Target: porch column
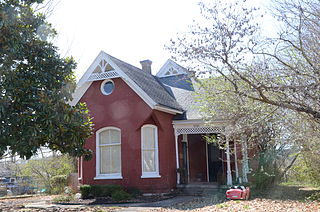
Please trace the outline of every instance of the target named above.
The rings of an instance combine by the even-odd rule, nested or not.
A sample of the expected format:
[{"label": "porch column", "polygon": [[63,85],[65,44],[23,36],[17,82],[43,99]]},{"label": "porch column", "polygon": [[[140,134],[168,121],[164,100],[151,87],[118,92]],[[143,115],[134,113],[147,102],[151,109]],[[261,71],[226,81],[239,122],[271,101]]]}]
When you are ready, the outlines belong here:
[{"label": "porch column", "polygon": [[248,157],[247,144],[246,137],[242,137],[242,158],[243,156],[242,165],[242,174],[243,182],[246,183],[248,182],[247,174],[249,171]]},{"label": "porch column", "polygon": [[234,150],[235,164],[235,168],[236,180],[240,179],[239,178],[238,164],[237,161],[238,161],[237,156],[237,144],[234,140]]},{"label": "porch column", "polygon": [[180,173],[178,172],[179,166],[179,160],[178,145],[178,136],[176,132],[176,129],[175,132],[175,141],[176,157],[176,165],[177,171],[176,169],[177,177],[177,185],[180,184]]},{"label": "porch column", "polygon": [[229,138],[226,134],[226,148],[227,164],[227,185],[232,185],[232,178],[231,171],[230,156],[230,149],[229,142]]}]

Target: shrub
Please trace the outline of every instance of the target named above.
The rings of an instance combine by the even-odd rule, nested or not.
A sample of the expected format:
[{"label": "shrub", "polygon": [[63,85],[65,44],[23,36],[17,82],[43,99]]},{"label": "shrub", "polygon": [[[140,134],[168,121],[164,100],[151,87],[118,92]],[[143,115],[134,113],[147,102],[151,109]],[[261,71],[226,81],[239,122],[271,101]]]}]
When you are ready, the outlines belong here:
[{"label": "shrub", "polygon": [[318,193],[313,193],[313,194],[306,198],[306,200],[315,201],[319,201],[320,203],[320,192],[316,192]]},{"label": "shrub", "polygon": [[56,175],[51,178],[50,182],[52,189],[51,188],[50,193],[55,194],[59,194],[64,192],[64,189],[67,185],[67,180],[68,176],[66,175]]},{"label": "shrub", "polygon": [[113,192],[123,190],[122,186],[115,184],[111,184],[107,185],[93,185],[92,188],[91,192],[93,196],[98,197],[111,197],[112,193],[115,193]]},{"label": "shrub", "polygon": [[142,195],[142,193],[138,188],[132,187],[130,187],[126,189],[127,194],[128,193],[133,197],[137,197]]},{"label": "shrub", "polygon": [[261,190],[259,189],[264,189],[274,184],[275,176],[267,173],[268,172],[257,172],[252,175],[254,178],[254,184],[256,189]]},{"label": "shrub", "polygon": [[91,197],[91,193],[92,187],[89,185],[82,185],[81,187],[80,185],[80,190],[82,198],[83,199],[87,199]]},{"label": "shrub", "polygon": [[111,196],[114,201],[121,201],[131,199],[131,195],[123,190],[116,190],[118,191],[114,191]]},{"label": "shrub", "polygon": [[55,197],[53,200],[53,202],[59,203],[64,202],[69,202],[73,200],[74,200],[74,196],[72,195],[60,195],[62,196]]}]

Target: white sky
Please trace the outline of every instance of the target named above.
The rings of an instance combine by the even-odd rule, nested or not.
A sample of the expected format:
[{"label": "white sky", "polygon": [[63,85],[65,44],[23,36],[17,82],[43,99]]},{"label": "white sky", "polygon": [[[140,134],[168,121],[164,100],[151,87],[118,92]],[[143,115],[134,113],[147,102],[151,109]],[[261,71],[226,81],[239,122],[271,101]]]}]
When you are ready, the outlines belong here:
[{"label": "white sky", "polygon": [[[54,10],[48,19],[59,33],[54,43],[60,48],[61,56],[72,55],[78,63],[76,74],[78,80],[89,66],[101,50],[135,66],[140,67],[139,61],[149,59],[153,61],[152,68],[154,75],[170,56],[168,51],[164,50],[164,45],[169,43],[170,39],[175,37],[176,33],[180,31],[186,31],[189,24],[198,16],[200,11],[197,4],[199,0],[93,0],[89,1],[85,0],[55,0],[55,5]],[[255,0],[254,3],[259,5],[264,0]]]}]

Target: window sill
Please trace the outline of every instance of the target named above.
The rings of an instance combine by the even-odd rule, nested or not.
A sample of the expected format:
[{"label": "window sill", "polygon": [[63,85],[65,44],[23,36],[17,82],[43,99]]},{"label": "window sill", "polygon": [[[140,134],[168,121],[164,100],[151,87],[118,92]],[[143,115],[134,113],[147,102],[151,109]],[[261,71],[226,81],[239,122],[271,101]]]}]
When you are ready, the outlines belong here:
[{"label": "window sill", "polygon": [[161,176],[157,173],[146,173],[142,174],[141,178],[161,178]]},{"label": "window sill", "polygon": [[95,177],[94,176],[94,180],[98,180],[113,179],[122,179],[124,178],[120,175],[99,175]]}]

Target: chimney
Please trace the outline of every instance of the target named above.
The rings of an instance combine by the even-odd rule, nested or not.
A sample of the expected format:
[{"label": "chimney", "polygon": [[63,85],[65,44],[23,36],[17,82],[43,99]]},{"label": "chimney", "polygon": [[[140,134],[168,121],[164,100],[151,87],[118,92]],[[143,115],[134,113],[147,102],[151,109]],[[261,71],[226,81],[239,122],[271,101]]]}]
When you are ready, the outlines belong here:
[{"label": "chimney", "polygon": [[151,74],[151,67],[152,61],[150,60],[142,60],[144,61],[140,61],[141,67],[142,65],[142,70],[147,72]]}]

